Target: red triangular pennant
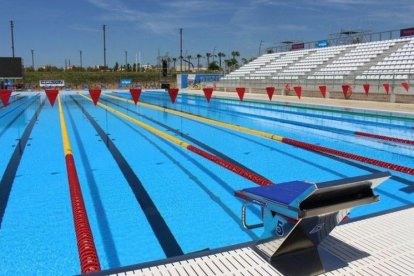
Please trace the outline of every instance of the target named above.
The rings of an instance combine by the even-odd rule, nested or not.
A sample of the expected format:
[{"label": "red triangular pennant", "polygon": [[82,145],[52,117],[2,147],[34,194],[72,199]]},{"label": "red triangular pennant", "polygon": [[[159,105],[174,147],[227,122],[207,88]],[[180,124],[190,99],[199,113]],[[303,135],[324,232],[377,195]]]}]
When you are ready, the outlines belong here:
[{"label": "red triangular pennant", "polygon": [[383,86],[387,94],[389,94],[389,91],[390,87],[389,83],[384,83]]},{"label": "red triangular pennant", "polygon": [[213,89],[214,88],[209,87],[205,87],[207,88],[203,88],[203,90],[205,97],[206,98],[209,103],[211,98],[212,97]]},{"label": "red triangular pennant", "polygon": [[324,99],[326,97],[326,93],[327,89],[326,85],[322,85],[318,87],[320,88],[319,89]]},{"label": "red triangular pennant", "polygon": [[294,90],[299,99],[301,98],[302,88],[301,86],[296,86],[295,85]]},{"label": "red triangular pennant", "polygon": [[11,90],[7,90],[3,89],[4,90],[0,90],[0,97],[3,104],[3,106],[7,106],[11,95],[12,93],[12,91]]},{"label": "red triangular pennant", "polygon": [[239,97],[240,101],[243,101],[244,96],[245,92],[245,88],[243,87],[236,87],[236,91]]},{"label": "red triangular pennant", "polygon": [[178,88],[170,88],[168,91],[170,98],[172,103],[174,103],[177,97],[179,90]]},{"label": "red triangular pennant", "polygon": [[138,101],[141,94],[141,91],[143,91],[139,88],[131,88],[130,91],[130,93],[135,104],[136,105]]},{"label": "red triangular pennant", "polygon": [[266,87],[266,91],[270,101],[272,100],[273,95],[275,91],[275,87]]},{"label": "red triangular pennant", "polygon": [[366,95],[368,96],[370,87],[370,84],[363,84],[363,88]]},{"label": "red triangular pennant", "polygon": [[50,103],[53,108],[56,99],[59,92],[59,90],[55,89],[46,89],[45,92]]},{"label": "red triangular pennant", "polygon": [[401,83],[404,88],[408,93],[409,90],[409,83],[405,82],[403,82]]},{"label": "red triangular pennant", "polygon": [[93,101],[94,105],[97,105],[98,102],[101,94],[101,89],[89,89],[89,93]]},{"label": "red triangular pennant", "polygon": [[349,85],[342,85],[342,89],[343,93],[345,99],[347,99],[351,96],[352,90],[351,86]]}]

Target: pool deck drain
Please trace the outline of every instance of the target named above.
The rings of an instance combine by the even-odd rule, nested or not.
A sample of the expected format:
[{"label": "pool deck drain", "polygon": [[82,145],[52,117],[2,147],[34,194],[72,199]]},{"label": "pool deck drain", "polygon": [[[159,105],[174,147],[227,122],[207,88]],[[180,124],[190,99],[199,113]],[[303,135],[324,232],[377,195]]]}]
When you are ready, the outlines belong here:
[{"label": "pool deck drain", "polygon": [[[334,229],[332,233],[321,244],[319,249],[326,253],[320,255],[327,271],[321,275],[414,275],[414,230],[414,208],[406,209],[343,224]],[[238,248],[220,251],[219,250],[202,252],[176,258],[103,271],[98,275],[176,275],[180,276],[203,275],[283,275],[273,267],[260,255],[254,243],[243,245]]]}]

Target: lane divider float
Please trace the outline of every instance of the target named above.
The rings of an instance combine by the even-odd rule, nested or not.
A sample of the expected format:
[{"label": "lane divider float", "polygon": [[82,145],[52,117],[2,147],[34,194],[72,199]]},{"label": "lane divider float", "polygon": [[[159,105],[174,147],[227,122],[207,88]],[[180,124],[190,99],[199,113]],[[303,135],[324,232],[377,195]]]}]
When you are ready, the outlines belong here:
[{"label": "lane divider float", "polygon": [[[304,142],[261,131],[216,120],[207,118],[199,115],[195,115],[188,113],[154,105],[140,102],[139,105],[155,110],[161,111],[179,116],[193,120],[234,130],[241,132],[246,133],[265,138],[292,145],[301,148],[318,152],[328,153],[328,154],[362,162],[409,174],[414,175],[414,168],[407,167],[362,156],[320,146],[318,146]],[[128,99],[111,95],[106,95],[109,97],[131,103]]]},{"label": "lane divider float", "polygon": [[88,218],[85,206],[79,181],[74,159],[72,153],[72,151],[68,134],[62,106],[59,94],[57,97],[58,101],[59,115],[63,147],[65,158],[70,194],[71,204],[77,242],[78,251],[81,267],[81,272],[86,273],[99,272],[101,269],[93,237]]},{"label": "lane divider float", "polygon": [[[110,112],[145,129],[146,130],[168,141],[203,157],[251,181],[259,185],[265,186],[273,184],[273,182],[259,175],[245,169],[233,163],[221,158],[214,155],[204,150],[190,144],[182,140],[172,136],[145,123],[122,112],[102,103],[98,102],[97,105]],[[84,95],[78,94],[82,97],[90,101],[93,101]],[[138,104],[142,104],[139,101]]]},{"label": "lane divider float", "polygon": [[414,140],[411,140],[398,138],[387,136],[374,134],[363,132],[362,132],[357,131],[353,133],[358,136],[362,136],[382,140],[394,142],[401,143],[405,144],[414,145]]}]

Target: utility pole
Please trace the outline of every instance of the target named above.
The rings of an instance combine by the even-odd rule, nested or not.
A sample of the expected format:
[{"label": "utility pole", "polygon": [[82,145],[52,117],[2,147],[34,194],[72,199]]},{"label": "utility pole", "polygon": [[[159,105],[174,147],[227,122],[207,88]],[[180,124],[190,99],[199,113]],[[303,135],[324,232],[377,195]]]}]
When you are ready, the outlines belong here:
[{"label": "utility pole", "polygon": [[138,69],[138,54],[136,51],[135,58],[135,70],[137,73]]},{"label": "utility pole", "polygon": [[128,53],[125,49],[125,71],[127,71],[127,64],[128,66],[127,55]]},{"label": "utility pole", "polygon": [[259,52],[258,56],[262,55],[261,54],[261,47],[263,43],[263,40],[261,40],[259,46]]},{"label": "utility pole", "polygon": [[31,53],[32,63],[32,68],[34,72],[34,51],[35,50],[31,49]]},{"label": "utility pole", "polygon": [[104,70],[106,70],[106,26],[104,23],[103,28],[103,40],[104,56]]},{"label": "utility pole", "polygon": [[12,49],[12,57],[15,57],[15,53],[14,40],[14,24],[13,20],[10,20],[11,35]]},{"label": "utility pole", "polygon": [[183,52],[182,44],[183,28],[180,28],[180,72],[184,71],[183,70],[182,65],[183,57],[182,50]]},{"label": "utility pole", "polygon": [[82,69],[83,68],[82,55],[82,50],[79,51],[80,55],[80,68]]},{"label": "utility pole", "polygon": [[138,58],[138,71],[140,71],[141,61],[141,51],[139,51]]}]

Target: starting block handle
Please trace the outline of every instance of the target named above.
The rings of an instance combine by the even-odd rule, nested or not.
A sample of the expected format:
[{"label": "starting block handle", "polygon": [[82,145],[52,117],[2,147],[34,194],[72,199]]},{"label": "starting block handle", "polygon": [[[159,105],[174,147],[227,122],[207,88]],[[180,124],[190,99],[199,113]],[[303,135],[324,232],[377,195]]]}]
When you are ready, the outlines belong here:
[{"label": "starting block handle", "polygon": [[241,212],[242,216],[242,224],[244,228],[249,230],[259,228],[264,226],[264,223],[260,223],[251,225],[247,224],[246,214],[246,210],[247,208],[250,204],[248,203],[246,204],[244,204],[243,203]]}]

